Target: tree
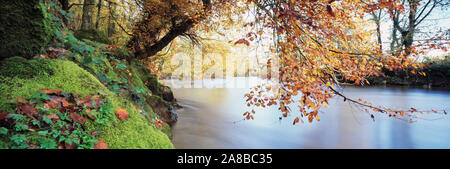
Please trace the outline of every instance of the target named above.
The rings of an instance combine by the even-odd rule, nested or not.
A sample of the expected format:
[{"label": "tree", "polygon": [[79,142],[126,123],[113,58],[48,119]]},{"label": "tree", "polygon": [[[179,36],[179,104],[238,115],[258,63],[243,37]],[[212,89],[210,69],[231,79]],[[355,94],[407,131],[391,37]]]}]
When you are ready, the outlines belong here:
[{"label": "tree", "polygon": [[94,9],[93,11],[95,4],[95,0],[84,0],[83,7],[83,12],[81,25],[81,29],[83,30],[87,30],[92,29],[94,28],[93,21],[93,15]]},{"label": "tree", "polygon": [[372,16],[374,23],[375,21],[376,26],[376,30],[377,42],[379,46],[380,52],[383,52],[382,38],[381,33],[381,25],[383,9],[382,11],[381,9],[376,11],[371,11],[370,13]]},{"label": "tree", "polygon": [[[239,39],[236,44],[248,44],[256,38],[261,38],[265,34],[272,34],[273,44],[271,48],[272,53],[277,56],[280,66],[279,86],[261,85],[246,95],[248,106],[264,107],[278,105],[285,118],[291,111],[289,105],[295,102],[300,103],[299,110],[300,114],[294,123],[299,122],[302,118],[306,118],[311,122],[315,119],[319,120],[318,112],[321,107],[327,107],[329,99],[335,96],[343,97],[345,101],[349,101],[376,112],[386,113],[394,117],[410,119],[417,118],[413,114],[420,111],[413,109],[404,111],[374,106],[370,103],[355,99],[349,98],[337,91],[335,84],[337,84],[336,75],[340,75],[347,81],[351,81],[358,85],[368,84],[366,77],[383,75],[382,68],[392,69],[421,68],[422,64],[414,63],[414,56],[409,49],[412,43],[412,36],[415,28],[430,12],[411,13],[413,21],[408,31],[397,28],[402,34],[402,44],[407,50],[391,55],[382,55],[380,48],[380,37],[377,43],[364,42],[356,45],[350,42],[358,41],[363,42],[367,32],[359,31],[358,23],[362,21],[365,15],[370,14],[381,15],[374,12],[383,8],[400,11],[403,7],[397,5],[399,0],[371,0],[362,2],[353,0],[309,0],[305,1],[285,0],[239,0],[235,1],[219,0],[201,0],[196,1],[176,0],[137,0],[140,11],[140,21],[135,24],[132,37],[127,46],[135,51],[134,59],[144,59],[153,56],[167,46],[177,37],[184,36],[196,41],[197,36],[195,31],[201,30],[206,31],[213,29],[219,30],[233,23],[233,16],[238,16],[244,13],[252,13],[255,18],[251,21],[239,20],[248,23],[244,25],[259,29],[254,32],[246,32],[244,38]],[[418,5],[411,0],[411,11],[416,11]],[[247,119],[253,119],[252,113],[244,113]],[[300,100],[295,100],[296,96],[300,96]],[[225,25],[220,28],[216,25]],[[269,60],[268,65],[273,64]]]},{"label": "tree", "polygon": [[[294,102],[299,103],[298,109],[300,113],[294,121],[294,125],[305,118],[311,123],[314,119],[320,120],[318,113],[320,108],[328,106],[328,100],[334,96],[344,97],[344,101],[349,101],[366,108],[366,110],[388,114],[389,116],[411,120],[418,118],[413,114],[419,111],[415,109],[407,110],[394,110],[383,107],[378,107],[361,99],[353,99],[347,97],[338,91],[335,85],[337,81],[334,75],[339,74],[347,81],[351,81],[358,85],[366,85],[368,75],[378,76],[384,74],[380,71],[384,67],[391,69],[420,68],[422,65],[413,62],[413,56],[409,56],[409,52],[405,54],[399,54],[395,56],[383,55],[379,51],[376,43],[361,44],[357,49],[347,45],[349,41],[356,39],[362,39],[361,34],[355,31],[349,33],[347,28],[358,29],[357,24],[364,16],[382,8],[392,6],[393,2],[369,1],[362,3],[356,3],[351,0],[336,1],[332,0],[300,1],[252,0],[250,4],[255,4],[257,18],[254,24],[261,24],[266,28],[270,28],[275,35],[273,50],[278,56],[280,68],[279,86],[260,85],[246,95],[248,106],[263,107],[277,105],[283,113],[283,117],[287,117],[292,111],[289,105]],[[243,114],[247,119],[253,119],[254,110]]]},{"label": "tree", "polygon": [[101,16],[100,18],[101,14],[102,0],[99,0],[98,4],[97,5],[97,19],[95,25],[95,27],[98,31],[99,27],[99,23]]},{"label": "tree", "polygon": [[108,7],[109,13],[108,18],[107,33],[108,37],[114,36],[113,35],[115,32],[115,24],[112,20],[112,18],[115,13],[114,7],[111,6],[111,2],[109,0],[108,3]]},{"label": "tree", "polygon": [[[142,59],[154,55],[165,47],[178,36],[187,34],[185,33],[192,28],[195,22],[192,16],[197,15],[203,15],[200,13],[204,13],[210,8],[211,2],[210,0],[202,0],[203,8],[197,14],[193,14],[191,10],[194,5],[186,1],[178,1],[174,0],[164,1],[144,1],[146,0],[140,2],[140,4],[143,8],[142,12],[144,15],[142,20],[135,25],[134,35],[130,41],[129,46],[134,48],[137,58]],[[160,40],[156,37],[166,30],[167,32]],[[161,17],[165,15],[162,19]]]},{"label": "tree", "polygon": [[[397,39],[397,30],[400,34],[401,38],[400,43],[408,56],[411,52],[414,40],[414,36],[418,26],[429,16],[436,7],[449,5],[449,2],[442,0],[404,0],[400,1],[398,0],[392,2],[389,6],[389,12],[391,16],[393,23],[394,30],[392,35],[393,37],[393,41],[391,47],[394,47],[394,44]],[[402,20],[401,18],[405,16],[408,19]]]}]

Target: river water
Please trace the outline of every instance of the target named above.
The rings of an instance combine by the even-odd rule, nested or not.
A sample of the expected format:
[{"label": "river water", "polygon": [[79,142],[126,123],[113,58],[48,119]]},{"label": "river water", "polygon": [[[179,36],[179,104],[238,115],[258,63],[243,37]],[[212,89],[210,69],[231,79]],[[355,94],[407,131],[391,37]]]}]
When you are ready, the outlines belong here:
[{"label": "river water", "polygon": [[[173,127],[173,143],[176,148],[203,149],[215,148],[220,149],[234,148],[239,149],[292,149],[315,148],[370,148],[450,148],[450,118],[446,115],[423,115],[424,118],[413,123],[388,117],[382,114],[375,114],[375,122],[370,118],[370,114],[347,102],[343,102],[343,98],[335,98],[329,102],[330,106],[326,109],[322,109],[323,113],[319,114],[321,121],[317,122],[293,125],[294,116],[279,121],[281,114],[276,107],[257,109],[254,121],[241,121],[243,113],[248,110],[243,95],[250,90],[244,87],[229,87],[229,82],[222,80],[208,80],[201,83],[205,86],[201,88],[173,88],[175,96],[182,108],[178,110],[179,121]],[[353,98],[362,98],[377,105],[383,105],[400,109],[408,109],[412,107],[419,109],[450,109],[450,91],[431,89],[425,89],[394,87],[343,87],[342,92],[346,95]],[[236,78],[233,82],[248,82],[248,78]],[[174,86],[174,84],[183,82],[169,83],[175,81],[166,81],[166,84]]]}]

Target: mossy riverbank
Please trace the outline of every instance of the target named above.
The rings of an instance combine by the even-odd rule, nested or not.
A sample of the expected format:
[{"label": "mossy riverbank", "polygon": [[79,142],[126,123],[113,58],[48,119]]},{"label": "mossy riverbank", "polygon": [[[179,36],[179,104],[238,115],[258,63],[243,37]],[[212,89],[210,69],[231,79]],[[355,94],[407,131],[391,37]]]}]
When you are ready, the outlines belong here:
[{"label": "mossy riverbank", "polygon": [[[94,75],[73,62],[55,59],[35,59],[29,60],[19,57],[14,57],[3,60],[0,67],[0,110],[9,112],[13,112],[15,108],[7,104],[9,100],[21,97],[26,100],[32,97],[32,91],[36,91],[40,89],[59,89],[63,91],[76,94],[83,97],[89,95],[98,95],[102,96],[111,103],[113,110],[120,107],[124,107],[129,114],[130,118],[124,121],[114,118],[110,121],[108,126],[97,125],[93,123],[86,123],[86,129],[103,133],[97,137],[107,143],[109,147],[114,149],[145,148],[155,149],[166,148],[174,148],[168,136],[162,132],[171,133],[166,123],[162,129],[158,128],[151,121],[145,114],[152,114],[152,108],[148,105],[144,105],[144,110],[137,108],[139,107],[129,92],[123,91],[118,94],[114,93],[106,86]],[[139,84],[145,89],[144,82],[140,81],[139,74],[132,71],[129,80],[131,84]],[[0,138],[0,145],[6,148],[10,141],[8,136],[2,135]],[[110,66],[106,66],[111,71],[110,75],[115,74]]]}]

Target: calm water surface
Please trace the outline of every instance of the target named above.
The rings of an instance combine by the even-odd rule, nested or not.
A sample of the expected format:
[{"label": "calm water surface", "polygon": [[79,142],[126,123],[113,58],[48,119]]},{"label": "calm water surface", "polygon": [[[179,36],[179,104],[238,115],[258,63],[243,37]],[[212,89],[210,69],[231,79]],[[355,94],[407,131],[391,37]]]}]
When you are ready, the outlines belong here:
[{"label": "calm water surface", "polygon": [[[450,120],[448,116],[440,115],[424,115],[425,119],[412,123],[377,114],[374,122],[369,115],[355,106],[346,102],[341,98],[336,98],[331,101],[329,109],[323,109],[320,122],[292,125],[294,116],[279,121],[281,114],[276,107],[264,109],[258,109],[254,121],[242,121],[233,123],[243,118],[242,114],[248,110],[243,95],[250,90],[246,88],[226,88],[228,84],[223,81],[211,80],[203,84],[219,85],[226,83],[220,88],[174,88],[175,97],[184,108],[178,110],[179,121],[173,126],[173,143],[176,148],[191,148],[195,149],[218,148],[247,148],[251,149],[256,148],[287,148],[291,149],[312,148],[450,148]],[[372,88],[345,87],[342,92],[351,98],[363,98],[377,105],[384,105],[402,109],[413,107],[420,109],[450,109],[450,91],[441,90],[370,87]],[[237,82],[244,82],[249,78],[237,78]]]}]

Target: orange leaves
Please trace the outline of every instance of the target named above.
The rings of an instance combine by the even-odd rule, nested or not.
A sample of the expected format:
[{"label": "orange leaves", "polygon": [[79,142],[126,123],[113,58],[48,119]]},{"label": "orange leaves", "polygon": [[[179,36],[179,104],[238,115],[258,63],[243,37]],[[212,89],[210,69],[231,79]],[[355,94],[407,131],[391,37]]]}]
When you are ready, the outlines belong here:
[{"label": "orange leaves", "polygon": [[246,116],[246,119],[248,120],[252,119],[253,121],[254,119],[253,115],[250,114]]},{"label": "orange leaves", "polygon": [[255,114],[256,113],[255,110],[252,110],[251,113],[249,112],[248,111],[243,114],[243,117],[244,115],[246,120],[250,120],[250,119],[254,120],[254,118],[252,114]]},{"label": "orange leaves", "polygon": [[163,127],[165,123],[163,121],[157,120],[154,122],[154,125],[158,128],[162,128]]},{"label": "orange leaves", "polygon": [[293,123],[294,126],[295,124],[300,122],[300,119],[297,117],[296,117]]},{"label": "orange leaves", "polygon": [[54,109],[58,108],[59,105],[58,102],[54,101],[50,100],[52,101],[48,101],[44,104],[44,108],[47,109],[52,109],[50,108]]},{"label": "orange leaves", "polygon": [[248,40],[244,39],[241,39],[239,40],[234,43],[235,45],[240,44],[245,44],[246,46],[250,46],[250,44]]},{"label": "orange leaves", "polygon": [[[243,115],[243,117],[244,115],[246,120],[250,120],[250,119],[254,120],[254,119],[253,115],[249,112],[245,112]],[[255,112],[256,111],[252,110],[252,113],[255,114]]]},{"label": "orange leaves", "polygon": [[39,89],[39,91],[41,91],[47,94],[48,95],[54,94],[57,95],[61,93],[63,91],[60,89],[55,90],[47,89]]},{"label": "orange leaves", "polygon": [[102,140],[101,139],[97,139],[98,142],[94,145],[94,149],[109,149],[109,146],[106,144],[108,143],[106,143]]},{"label": "orange leaves", "polygon": [[120,119],[121,120],[127,120],[129,119],[129,115],[126,109],[121,107],[117,108],[119,109],[116,109],[115,113],[116,117]]}]

